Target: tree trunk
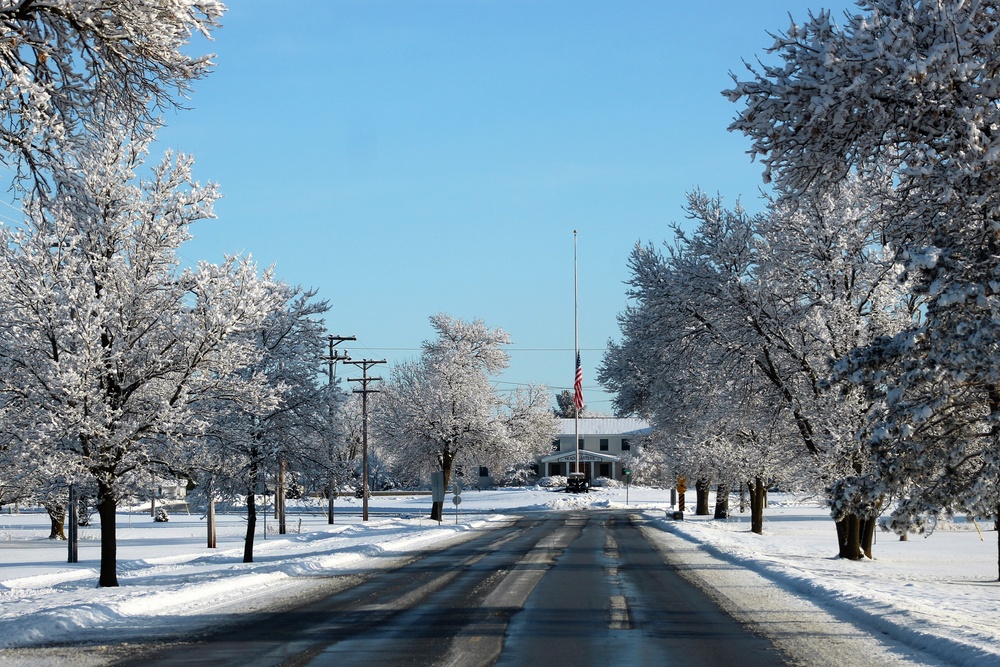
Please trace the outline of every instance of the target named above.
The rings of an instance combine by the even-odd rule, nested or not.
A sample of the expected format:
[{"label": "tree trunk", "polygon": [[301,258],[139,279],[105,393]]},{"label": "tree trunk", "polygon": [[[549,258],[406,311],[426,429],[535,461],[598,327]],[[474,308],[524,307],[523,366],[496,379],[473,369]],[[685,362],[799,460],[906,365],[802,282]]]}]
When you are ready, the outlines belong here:
[{"label": "tree trunk", "polygon": [[277,472],[277,481],[275,493],[275,506],[276,518],[278,521],[278,532],[282,535],[287,534],[286,521],[286,464],[284,456],[279,457]]},{"label": "tree trunk", "polygon": [[695,514],[699,516],[706,516],[710,514],[709,505],[710,479],[700,478],[696,482],[696,510]]},{"label": "tree trunk", "polygon": [[861,551],[866,558],[873,559],[873,552],[875,529],[877,522],[877,517],[873,516],[866,516],[859,519],[860,523],[859,527]]},{"label": "tree trunk", "polygon": [[714,519],[727,519],[729,516],[729,485],[726,483],[721,483],[717,486],[716,495],[716,502],[714,515]]},{"label": "tree trunk", "polygon": [[1000,581],[1000,511],[998,511],[998,514],[995,520],[995,529],[997,533],[998,537],[998,581]]},{"label": "tree trunk", "polygon": [[50,519],[50,532],[49,539],[57,540],[66,540],[65,528],[66,510],[65,506],[57,504],[45,504],[44,507]]},{"label": "tree trunk", "polygon": [[847,535],[848,530],[847,517],[835,521],[835,526],[837,535],[838,547],[838,556],[842,558],[848,558],[847,545],[848,540]]},{"label": "tree trunk", "polygon": [[98,494],[97,507],[100,520],[101,548],[101,557],[99,581],[99,587],[115,587],[119,586],[117,578],[116,502],[113,486],[98,479]]},{"label": "tree trunk", "polygon": [[839,547],[839,557],[851,560],[860,560],[862,555],[861,548],[860,523],[857,516],[853,514],[848,514],[836,522]]},{"label": "tree trunk", "polygon": [[766,505],[766,486],[763,480],[759,476],[752,481],[746,483],[750,499],[751,519],[751,531],[756,534],[763,535],[763,525],[764,513]]},{"label": "tree trunk", "polygon": [[257,512],[255,498],[255,494],[251,492],[247,496],[247,527],[245,536],[245,540],[243,560],[244,563],[253,563],[253,558],[254,542],[257,516]]},{"label": "tree trunk", "polygon": [[860,560],[865,557],[873,559],[874,530],[878,519],[873,516],[860,516],[856,514],[850,514],[836,522],[839,548],[839,557],[851,560]]},{"label": "tree trunk", "polygon": [[859,516],[852,514],[847,518],[846,549],[849,559],[854,560],[860,560],[862,555],[861,542],[861,526]]},{"label": "tree trunk", "polygon": [[327,516],[328,524],[331,525],[335,524],[335,500],[337,496],[337,484],[334,477],[331,475],[329,482],[328,495],[328,509]]},{"label": "tree trunk", "polygon": [[257,513],[255,497],[258,481],[258,466],[255,454],[251,454],[251,461],[248,473],[249,477],[248,482],[247,507],[247,527],[245,539],[243,563],[253,563],[253,552]]}]

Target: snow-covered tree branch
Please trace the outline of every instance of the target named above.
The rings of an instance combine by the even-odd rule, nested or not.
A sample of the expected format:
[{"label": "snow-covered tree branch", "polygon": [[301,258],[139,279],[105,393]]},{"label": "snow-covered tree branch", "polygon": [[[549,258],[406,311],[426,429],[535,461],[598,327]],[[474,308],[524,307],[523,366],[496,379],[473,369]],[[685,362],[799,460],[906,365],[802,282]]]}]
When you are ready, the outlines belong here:
[{"label": "snow-covered tree branch", "polygon": [[1000,377],[996,340],[1000,339],[1000,111],[1000,20],[994,3],[945,0],[938,2],[867,0],[840,26],[825,12],[780,34],[772,48],[784,64],[754,69],[725,94],[745,105],[730,128],[745,133],[784,197],[836,190],[848,174],[887,174],[893,185],[884,198],[885,240],[909,273],[912,298],[922,299],[926,317],[906,331],[874,341],[841,366],[841,375],[869,391],[876,408],[864,430],[878,473],[848,483],[871,494],[902,494],[898,530],[922,526],[920,515],[959,510],[1000,515],[1000,490],[995,483],[1000,465],[1000,404],[995,399]]},{"label": "snow-covered tree branch", "polygon": [[47,173],[62,146],[73,137],[101,134],[106,126],[123,126],[129,135],[146,136],[156,125],[159,112],[174,105],[188,92],[192,82],[205,75],[212,65],[209,57],[188,55],[184,48],[195,34],[208,36],[226,9],[219,0],[156,0],[152,2],[134,2],[130,0],[2,0],[0,8],[0,160],[32,181],[30,190],[47,181]]},{"label": "snow-covered tree branch", "polygon": [[108,127],[108,138],[75,155],[52,175],[59,197],[30,200],[23,226],[0,228],[0,363],[0,419],[21,432],[19,443],[36,460],[49,462],[67,480],[92,478],[97,485],[102,534],[101,586],[116,586],[115,508],[123,482],[154,459],[169,460],[171,446],[206,427],[207,419],[196,407],[210,400],[227,400],[250,406],[270,406],[278,397],[257,377],[241,373],[261,355],[251,336],[280,304],[269,273],[261,274],[249,260],[233,257],[220,265],[202,264],[193,269],[180,269],[176,252],[194,221],[211,216],[216,188],[192,182],[189,157],[169,157],[142,182],[134,174],[146,155],[143,142],[128,141]]},{"label": "snow-covered tree branch", "polygon": [[[632,304],[620,318],[624,340],[608,350],[599,378],[618,394],[619,406],[651,414],[659,430],[679,440],[672,450],[688,468],[684,473],[769,482],[781,476],[818,491],[867,465],[853,436],[866,417],[868,405],[857,388],[839,393],[827,390],[833,361],[882,334],[892,334],[911,321],[912,313],[899,291],[899,268],[882,246],[878,182],[851,180],[834,194],[794,202],[771,201],[764,215],[750,216],[741,209],[726,210],[720,201],[696,192],[689,197],[688,212],[697,225],[692,233],[675,227],[675,241],[664,254],[649,246],[637,246],[630,261]],[[829,496],[838,521],[868,516],[868,501],[848,492]],[[706,459],[693,449],[711,447],[717,455]],[[874,517],[861,522],[861,529],[874,527]],[[862,547],[854,530],[852,548]]]},{"label": "snow-covered tree branch", "polygon": [[[424,472],[443,470],[447,484],[456,465],[483,466],[504,469],[529,460],[549,447],[556,431],[556,421],[548,407],[549,396],[542,388],[534,387],[515,392],[505,401],[490,384],[490,377],[506,368],[509,359],[501,346],[510,342],[508,334],[501,329],[490,329],[481,321],[467,322],[439,313],[430,319],[437,337],[424,343],[421,359],[397,365],[379,397],[374,425],[384,445],[397,451],[409,466]],[[440,519],[441,505],[435,504],[433,518]]]}]

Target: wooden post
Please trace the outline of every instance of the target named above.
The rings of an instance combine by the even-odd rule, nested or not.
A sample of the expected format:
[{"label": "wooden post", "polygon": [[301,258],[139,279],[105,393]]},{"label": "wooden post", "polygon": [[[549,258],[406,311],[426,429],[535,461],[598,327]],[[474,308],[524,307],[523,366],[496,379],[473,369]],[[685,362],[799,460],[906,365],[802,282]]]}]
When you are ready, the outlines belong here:
[{"label": "wooden post", "polygon": [[70,483],[69,488],[68,517],[68,563],[78,563],[78,521],[77,498],[74,484]]},{"label": "wooden post", "polygon": [[208,500],[207,519],[207,548],[216,548],[217,544],[216,537],[216,520],[215,509],[214,486],[214,478],[210,476],[207,491]]}]

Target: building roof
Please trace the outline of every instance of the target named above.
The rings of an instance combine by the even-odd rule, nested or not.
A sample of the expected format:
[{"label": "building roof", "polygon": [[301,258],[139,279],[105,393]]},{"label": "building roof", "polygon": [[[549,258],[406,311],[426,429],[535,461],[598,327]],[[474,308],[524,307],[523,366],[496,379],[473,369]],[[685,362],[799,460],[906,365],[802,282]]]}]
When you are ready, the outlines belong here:
[{"label": "building roof", "polygon": [[[581,436],[593,435],[647,436],[653,431],[647,420],[632,418],[579,418],[579,432]],[[559,419],[559,436],[567,435],[572,437],[575,433],[575,419]]]},{"label": "building roof", "polygon": [[[578,450],[580,462],[616,462],[620,461],[620,457],[607,453],[591,451],[592,450]],[[545,456],[540,459],[540,463],[569,462],[577,460],[577,451],[567,451],[565,452],[558,452]]]}]

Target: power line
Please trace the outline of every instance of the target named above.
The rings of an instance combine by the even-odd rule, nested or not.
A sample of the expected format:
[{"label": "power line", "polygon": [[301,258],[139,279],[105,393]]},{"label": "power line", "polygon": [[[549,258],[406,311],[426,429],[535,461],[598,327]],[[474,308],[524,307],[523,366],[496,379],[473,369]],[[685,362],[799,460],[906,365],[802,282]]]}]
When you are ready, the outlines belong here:
[{"label": "power line", "polygon": [[[503,380],[496,380],[494,384],[505,384],[524,387],[541,384],[540,383],[518,382]],[[546,384],[545,386],[550,389],[573,389],[573,386],[563,386]],[[604,390],[602,388],[596,385],[587,385],[582,388],[589,390],[596,391]]]},{"label": "power line", "polygon": [[[524,351],[541,352],[575,352],[573,348],[520,347],[516,346],[503,346],[504,350],[510,352],[515,351],[520,352]],[[422,347],[377,347],[358,345],[364,349],[375,351],[423,351]],[[607,348],[581,348],[581,351],[588,352],[604,352]]]},{"label": "power line", "polygon": [[[497,388],[498,391],[509,393],[516,391],[518,388],[541,384],[543,383],[532,383],[516,382],[500,380],[496,380],[492,382],[496,385],[504,384],[513,386],[509,388]],[[572,390],[574,387],[552,385],[544,384],[546,390]],[[584,390],[592,392],[601,392],[608,393],[601,387],[592,385],[584,386]],[[588,404],[599,403],[610,403],[612,399],[600,399],[596,400],[588,400]]]},{"label": "power line", "polygon": [[[550,391],[572,390],[574,387],[540,383],[518,382],[499,380],[493,380],[494,385],[508,385],[512,388],[501,388],[500,391],[513,392],[515,388],[543,384]],[[546,347],[519,347],[515,345],[503,346],[506,352],[574,352],[574,348]],[[423,348],[419,347],[371,346],[359,344],[355,346],[366,351],[393,352],[421,352]],[[595,385],[586,385],[584,389],[593,392],[605,392],[605,388]],[[584,352],[605,352],[607,348],[580,348]],[[610,403],[610,400],[593,400],[588,403]]]}]

